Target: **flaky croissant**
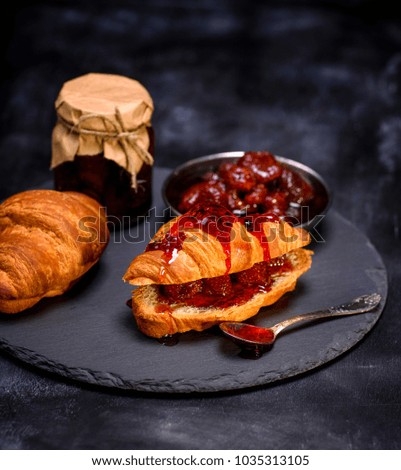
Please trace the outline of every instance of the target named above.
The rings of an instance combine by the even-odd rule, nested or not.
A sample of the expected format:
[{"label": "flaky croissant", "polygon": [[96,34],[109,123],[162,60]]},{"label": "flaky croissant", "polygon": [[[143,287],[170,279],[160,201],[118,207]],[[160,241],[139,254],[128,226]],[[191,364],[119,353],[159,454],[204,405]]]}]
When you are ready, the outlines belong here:
[{"label": "flaky croissant", "polygon": [[184,240],[181,247],[174,255],[173,259],[167,261],[164,250],[148,250],[160,242],[181,220],[189,216],[184,215],[176,218],[161,227],[149,244],[147,250],[133,260],[123,278],[127,282],[134,285],[165,284],[173,284],[184,283],[204,278],[209,278],[242,271],[265,259],[265,250],[260,235],[263,234],[267,243],[269,259],[273,259],[297,248],[307,245],[311,240],[308,232],[300,228],[293,227],[284,221],[274,217],[265,221],[260,217],[261,223],[258,229],[258,237],[252,232],[246,229],[246,225],[233,215],[231,229],[229,235],[230,241],[229,246],[230,267],[227,271],[227,254],[224,249],[224,245],[210,232],[208,233],[200,227],[183,227],[180,231]]},{"label": "flaky croissant", "polygon": [[[256,314],[261,307],[274,303],[285,293],[294,289],[298,277],[310,268],[312,252],[301,248],[310,242],[309,234],[301,228],[295,228],[275,217],[263,216],[253,220],[240,219],[224,209],[220,224],[202,209],[197,209],[191,213],[181,216],[164,225],[150,242],[146,251],[132,261],[123,279],[134,285],[142,286],[133,291],[132,308],[139,329],[148,336],[160,337],[190,330],[203,330],[223,321],[242,321]],[[247,281],[253,284],[251,289],[246,290],[246,296],[240,293]],[[221,214],[221,208],[215,208],[216,213]],[[273,267],[286,265],[283,269]],[[263,271],[265,278],[259,278]]]},{"label": "flaky croissant", "polygon": [[0,206],[0,311],[4,313],[16,313],[31,307],[44,297],[53,297],[64,293],[85,273],[98,261],[109,240],[109,234],[103,209],[95,200],[83,194],[74,192],[61,192],[49,190],[33,190],[17,194],[4,201]]}]

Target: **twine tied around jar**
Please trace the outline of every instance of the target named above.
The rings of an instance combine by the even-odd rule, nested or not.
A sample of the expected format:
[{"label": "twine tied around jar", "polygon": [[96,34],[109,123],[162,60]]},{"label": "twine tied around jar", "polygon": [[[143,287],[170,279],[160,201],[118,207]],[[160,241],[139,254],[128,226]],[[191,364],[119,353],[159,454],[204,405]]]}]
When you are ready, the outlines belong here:
[{"label": "twine tied around jar", "polygon": [[[139,156],[144,164],[153,165],[154,161],[153,157],[146,149],[139,145],[137,141],[141,133],[146,129],[146,125],[142,124],[134,129],[128,131],[125,126],[119,109],[115,107],[115,121],[101,114],[94,113],[82,115],[78,120],[76,124],[73,124],[64,119],[60,114],[57,115],[58,121],[72,133],[79,135],[83,135],[99,137],[104,141],[111,140],[117,141],[125,155],[126,163],[125,167],[131,175],[131,185],[136,191],[138,183],[136,176],[135,166],[132,156],[132,150]],[[89,129],[81,127],[84,122],[94,118],[102,120],[106,129],[108,125],[112,126],[113,131]]]},{"label": "twine tied around jar", "polygon": [[51,169],[67,162],[73,162],[77,156],[88,158],[101,154],[105,159],[113,161],[130,174],[130,185],[132,189],[138,190],[142,182],[137,180],[137,176],[144,164],[152,165],[153,161],[150,135],[153,100],[147,91],[138,81],[118,75],[90,73],[65,82],[62,87],[56,100],[55,105],[58,119],[52,133],[52,154]]}]

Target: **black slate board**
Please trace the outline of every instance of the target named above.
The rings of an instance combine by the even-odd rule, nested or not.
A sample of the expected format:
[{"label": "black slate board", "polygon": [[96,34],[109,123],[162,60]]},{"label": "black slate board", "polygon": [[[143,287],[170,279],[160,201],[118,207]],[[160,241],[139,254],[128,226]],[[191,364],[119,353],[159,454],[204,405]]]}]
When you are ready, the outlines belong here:
[{"label": "black slate board", "polygon": [[245,388],[265,384],[306,372],[335,358],[349,349],[358,342],[371,330],[383,310],[387,293],[387,280],[386,271],[381,258],[367,238],[349,222],[332,210],[318,229],[325,241],[314,244],[315,254],[312,269],[301,278],[295,291],[284,296],[275,306],[262,310],[253,321],[260,325],[271,325],[289,316],[344,302],[362,294],[378,292],[384,297],[377,312],[355,316],[339,318],[301,328],[294,328],[281,336],[271,351],[256,361],[239,358],[237,347],[213,329],[202,333],[189,333],[182,335],[178,344],[173,347],[167,347],[139,333],[126,303],[130,296],[131,287],[120,281],[131,259],[143,250],[155,229],[155,221],[160,224],[165,215],[159,189],[170,170],[155,168],[154,196],[155,210],[135,228],[115,234],[100,263],[63,297],[46,299],[28,312],[14,316],[0,315],[0,348],[25,362],[75,380],[115,388],[157,392],[210,392]]}]

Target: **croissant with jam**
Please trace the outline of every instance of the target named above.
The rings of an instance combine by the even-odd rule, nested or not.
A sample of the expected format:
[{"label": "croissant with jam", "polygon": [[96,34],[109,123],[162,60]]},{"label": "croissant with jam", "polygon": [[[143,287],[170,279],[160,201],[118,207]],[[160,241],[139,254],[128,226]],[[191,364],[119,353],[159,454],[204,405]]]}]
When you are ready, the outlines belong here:
[{"label": "croissant with jam", "polygon": [[4,201],[0,206],[0,313],[17,313],[33,306],[43,298],[56,296],[64,293],[85,273],[98,261],[108,242],[109,236],[104,212],[97,201],[83,194],[72,192],[61,192],[49,190],[33,190],[17,194]]},{"label": "croissant with jam", "polygon": [[144,252],[132,261],[123,279],[131,284],[139,286],[132,294],[132,309],[139,329],[146,335],[157,338],[191,330],[201,331],[224,321],[243,321],[257,314],[260,308],[273,304],[287,292],[295,289],[297,278],[310,268],[312,251],[301,248],[310,242],[309,234],[305,230],[291,226],[274,215],[259,215],[238,217],[222,206],[213,205],[205,208],[199,206],[165,224],[156,234]]}]

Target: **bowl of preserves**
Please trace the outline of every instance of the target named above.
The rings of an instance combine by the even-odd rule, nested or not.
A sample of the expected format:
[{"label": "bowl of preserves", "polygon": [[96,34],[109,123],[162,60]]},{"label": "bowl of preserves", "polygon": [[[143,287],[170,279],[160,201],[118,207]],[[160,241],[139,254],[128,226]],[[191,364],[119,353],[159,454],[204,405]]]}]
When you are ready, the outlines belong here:
[{"label": "bowl of preserves", "polygon": [[253,214],[272,213],[283,218],[293,225],[307,227],[321,218],[328,210],[331,198],[327,184],[315,170],[299,162],[263,151],[234,151],[214,154],[193,159],[177,167],[166,180],[163,187],[164,202],[170,207],[174,215],[181,215],[197,204],[219,204],[231,210],[235,215],[242,216]]}]

